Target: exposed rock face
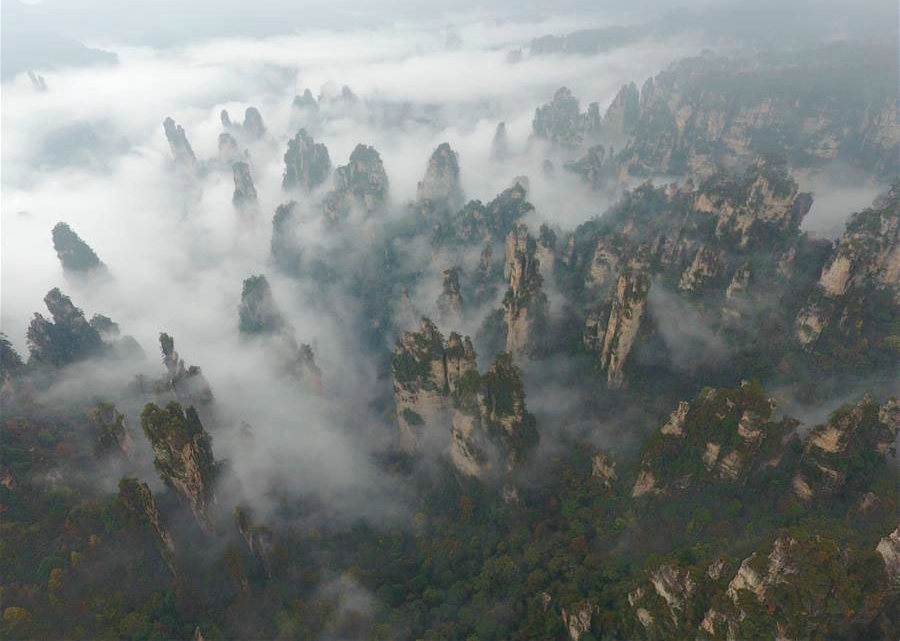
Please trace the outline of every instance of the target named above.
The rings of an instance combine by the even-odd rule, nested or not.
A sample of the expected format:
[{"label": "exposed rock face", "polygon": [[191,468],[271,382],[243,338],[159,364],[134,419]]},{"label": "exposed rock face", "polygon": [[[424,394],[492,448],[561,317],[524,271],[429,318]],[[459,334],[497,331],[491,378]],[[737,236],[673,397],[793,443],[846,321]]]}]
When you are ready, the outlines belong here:
[{"label": "exposed rock face", "polygon": [[585,326],[584,341],[587,347],[598,354],[597,367],[606,374],[607,383],[610,388],[619,388],[625,385],[624,368],[641,327],[651,283],[649,275],[640,266],[636,267],[621,274],[605,308],[588,316]]},{"label": "exposed rock face", "polygon": [[458,319],[462,315],[463,301],[460,284],[460,277],[461,269],[457,266],[444,271],[443,289],[437,301],[437,306],[443,318],[450,320]]},{"label": "exposed rock face", "polygon": [[548,314],[548,304],[546,296],[542,290],[543,279],[540,272],[540,262],[536,256],[537,244],[528,232],[527,226],[520,224],[507,235],[504,273],[508,279],[509,286],[503,302],[506,330],[506,351],[516,356],[532,355],[538,347],[538,337],[542,330]]},{"label": "exposed rock face", "polygon": [[599,189],[604,186],[609,174],[608,167],[605,162],[606,158],[606,153],[605,148],[601,145],[596,145],[589,148],[584,156],[578,160],[574,162],[566,164],[565,168],[570,171],[578,175],[589,185],[594,189]]},{"label": "exposed rock face", "polygon": [[888,310],[878,310],[895,318],[900,312],[900,183],[895,182],[887,193],[876,200],[872,207],[855,214],[848,223],[845,233],[834,248],[822,270],[817,289],[798,315],[796,323],[797,338],[807,349],[814,350],[818,342],[832,340],[851,345],[865,341],[884,345],[886,331],[871,314],[866,313],[873,305],[888,306]]},{"label": "exposed rock face", "polygon": [[188,406],[205,407],[211,405],[214,399],[211,389],[199,366],[187,366],[174,348],[174,339],[166,333],[161,333],[159,339],[164,363],[167,373],[163,381],[164,387],[172,392],[183,405]]},{"label": "exposed rock face", "polygon": [[592,104],[587,113],[580,112],[578,99],[574,97],[568,88],[562,87],[556,91],[552,101],[536,109],[533,121],[533,131],[535,136],[566,148],[579,148],[585,139],[597,134],[597,128],[599,124],[599,111],[596,104]]},{"label": "exposed rock face", "polygon": [[615,461],[603,452],[599,452],[592,457],[591,461],[592,465],[591,476],[599,481],[603,488],[608,491],[612,489],[613,485],[618,478]]},{"label": "exposed rock face", "polygon": [[125,416],[117,411],[114,404],[101,402],[89,411],[88,415],[94,435],[95,453],[99,458],[105,458],[110,455],[123,456],[129,459],[133,450],[133,443],[130,432],[125,424]]},{"label": "exposed rock face", "polygon": [[273,297],[268,281],[264,275],[250,276],[244,281],[239,309],[240,331],[243,335],[271,335],[283,332],[287,324]]},{"label": "exposed rock face", "polygon": [[248,278],[244,281],[239,309],[240,331],[245,338],[259,338],[264,340],[280,370],[292,377],[309,385],[312,390],[317,391],[321,390],[321,372],[315,362],[314,355],[309,345],[297,343],[293,327],[284,317],[274,299],[267,279],[262,274]]},{"label": "exposed rock face", "polygon": [[266,527],[254,525],[251,512],[245,508],[239,507],[234,509],[234,517],[237,528],[245,542],[251,555],[257,560],[269,578],[273,577],[273,568],[271,555],[273,547],[273,535]]},{"label": "exposed rock face", "polygon": [[693,598],[699,586],[688,570],[668,564],[662,564],[647,573],[647,581],[628,595],[628,602],[638,622],[643,627],[647,637],[653,638],[657,635],[674,638],[673,632],[686,628],[693,606]]},{"label": "exposed rock face", "polygon": [[538,439],[534,418],[526,409],[521,373],[508,354],[501,354],[483,376],[476,370],[476,356],[469,338],[452,333],[446,341],[431,320],[423,319],[420,331],[404,333],[398,341],[392,360],[395,400],[402,445],[409,451],[414,451],[432,437],[447,444],[446,436],[440,438],[443,429],[449,428],[449,459],[462,474],[478,478],[508,479]]},{"label": "exposed rock face", "polygon": [[[891,73],[870,73],[873,60],[884,60],[885,70],[895,63],[895,52],[873,45],[852,53],[846,50],[816,51],[815,55],[763,57],[731,60],[707,54],[677,62],[643,86],[638,105],[638,115],[631,139],[620,156],[622,175],[709,173],[716,166],[748,162],[763,148],[786,156],[793,165],[814,166],[838,158],[871,168],[887,177],[896,175],[900,131],[896,126],[895,75]],[[633,93],[627,89],[622,101],[633,105]],[[750,85],[760,89],[750,92],[743,90]],[[610,125],[619,120],[607,114]],[[617,107],[613,114],[625,112]]]},{"label": "exposed rock face", "polygon": [[74,305],[69,297],[62,294],[58,288],[54,288],[45,296],[44,301],[52,317],[52,322],[36,312],[27,332],[27,338],[30,351],[30,363],[47,365],[59,367],[102,354],[107,347],[98,332],[86,320],[82,311]]},{"label": "exposed rock face", "polygon": [[851,620],[858,626],[865,626],[877,612],[879,595],[873,592],[866,596],[869,603],[841,594],[854,569],[848,563],[846,556],[833,542],[819,538],[799,539],[786,535],[778,536],[767,552],[756,552],[742,562],[735,576],[729,583],[723,598],[707,611],[700,624],[702,633],[732,641],[748,638],[749,633],[764,634],[770,638],[804,638],[800,634],[816,622],[823,624],[832,616],[825,604],[840,601],[844,607],[839,616],[846,624]]},{"label": "exposed rock face", "polygon": [[869,397],[865,397],[853,406],[845,406],[833,413],[826,424],[818,426],[809,432],[805,441],[804,453],[797,473],[792,482],[792,489],[795,495],[802,500],[810,500],[816,497],[828,496],[852,481],[851,475],[858,472],[852,462],[856,460],[871,461],[897,455],[893,449],[900,425],[900,402],[893,398],[880,406]]},{"label": "exposed rock face", "polygon": [[347,165],[338,167],[334,173],[334,188],[326,197],[323,203],[324,211],[327,221],[334,223],[346,218],[354,208],[369,216],[388,203],[389,193],[388,178],[379,154],[374,148],[360,144],[354,150]]},{"label": "exposed rock face", "polygon": [[324,144],[315,142],[305,129],[300,129],[296,135],[288,142],[288,147],[284,156],[285,168],[282,184],[283,189],[298,188],[308,193],[324,183],[331,173],[332,166],[328,151]]},{"label": "exposed rock face", "polygon": [[277,206],[272,223],[271,255],[276,265],[287,274],[300,275],[302,267],[302,254],[297,229],[299,223],[296,200]]},{"label": "exposed rock face", "polygon": [[607,110],[602,123],[604,134],[615,139],[624,139],[632,134],[637,126],[640,116],[640,94],[634,82],[622,86]]},{"label": "exposed rock face", "polygon": [[[447,350],[442,334],[429,319],[423,317],[419,332],[406,332],[398,339],[392,358],[393,388],[402,447],[413,452],[419,445],[426,431],[441,422],[443,415],[450,407],[450,377],[448,373]],[[455,356],[456,370],[456,381],[462,370],[475,369],[475,353],[470,340],[466,336],[462,353]]]},{"label": "exposed rock face", "polygon": [[179,125],[169,116],[163,123],[165,134],[169,144],[173,157],[176,166],[183,171],[194,172],[197,170],[197,161],[191,146],[187,139],[184,129]]},{"label": "exposed rock face", "polygon": [[141,425],[155,453],[154,463],[163,481],[190,507],[200,526],[207,531],[212,531],[211,505],[215,502],[214,485],[217,474],[217,464],[214,460],[211,447],[211,439],[204,429],[194,408],[190,407],[185,411],[179,403],[172,401],[164,409],[148,402],[141,415]]},{"label": "exposed rock face", "polygon": [[157,545],[160,553],[167,566],[174,576],[176,574],[175,555],[175,548],[173,540],[167,529],[163,524],[161,516],[151,491],[147,484],[132,478],[123,478],[119,483],[119,500],[126,510],[135,517],[138,521],[149,525],[156,535]]},{"label": "exposed rock face", "polygon": [[418,183],[417,192],[417,198],[419,202],[427,201],[437,208],[448,210],[455,210],[463,204],[464,198],[460,182],[460,172],[457,153],[453,151],[448,143],[442,143],[435,150],[429,160],[425,175],[422,181]]},{"label": "exposed rock face", "polygon": [[[461,473],[478,478],[508,478],[515,473],[519,464],[538,443],[535,417],[526,410],[524,389],[520,371],[509,354],[501,353],[487,372],[479,377],[473,369],[461,378],[453,393],[454,409],[451,434],[450,458]],[[514,490],[506,494],[514,497]]]},{"label": "exposed rock face", "polygon": [[435,221],[432,241],[435,245],[450,244],[466,244],[501,241],[514,229],[518,221],[535,209],[527,200],[527,186],[518,181],[513,186],[505,190],[485,206],[478,200],[471,201],[459,211],[443,220]]},{"label": "exposed rock face", "polygon": [[255,208],[257,204],[257,194],[252,177],[249,164],[243,161],[239,161],[232,164],[234,184],[235,185],[232,202],[237,208],[245,210]]},{"label": "exposed rock face", "polygon": [[[798,291],[809,286],[813,271],[822,254],[822,244],[802,235],[798,226],[810,205],[810,195],[801,193],[782,163],[761,160],[739,175],[717,173],[697,186],[689,179],[684,185],[653,189],[648,183],[628,193],[599,220],[583,224],[570,239],[561,261],[563,279],[574,278],[583,292],[581,313],[586,320],[582,343],[598,357],[598,367],[615,387],[626,382],[621,369],[635,342],[661,340],[670,346],[661,329],[675,308],[694,310],[709,330],[710,342],[719,342],[718,354],[738,344],[749,350],[759,325],[751,316],[759,309],[770,309],[778,301],[771,314],[782,322],[794,318]],[[609,331],[611,320],[620,328],[624,319],[624,342]],[[788,335],[778,335],[786,349],[793,341]],[[610,377],[609,358],[619,352]],[[717,337],[728,331],[728,347]],[[618,313],[624,306],[633,308],[623,317]]]},{"label": "exposed rock face", "polygon": [[633,497],[671,492],[711,483],[744,483],[751,475],[759,474],[776,464],[784,448],[784,439],[797,425],[796,421],[785,418],[778,422],[773,422],[774,401],[767,399],[758,385],[744,382],[739,388],[707,388],[691,403],[681,402],[657,433],[646,442],[641,461],[639,477],[632,490]]},{"label": "exposed rock face", "polygon": [[577,605],[561,609],[561,617],[569,639],[572,641],[578,641],[584,635],[590,632],[592,627],[594,614],[597,608],[588,602],[584,602]]},{"label": "exposed rock face", "polygon": [[54,248],[65,272],[72,274],[88,274],[103,271],[105,267],[96,254],[66,223],[60,222],[52,229],[52,236]]},{"label": "exposed rock face", "polygon": [[889,580],[895,585],[900,585],[900,526],[887,536],[881,539],[876,547],[876,552],[882,557]]},{"label": "exposed rock face", "polygon": [[767,241],[774,234],[796,231],[813,202],[810,195],[800,193],[796,182],[789,178],[783,165],[760,159],[755,166],[740,176],[723,173],[716,174],[704,182],[694,197],[693,206],[696,211],[712,213],[716,216],[716,236],[721,239],[734,239],[741,249]]},{"label": "exposed rock face", "polygon": [[491,155],[491,159],[496,162],[502,162],[508,159],[510,154],[508,136],[505,122],[501,122],[497,125],[492,142]]}]

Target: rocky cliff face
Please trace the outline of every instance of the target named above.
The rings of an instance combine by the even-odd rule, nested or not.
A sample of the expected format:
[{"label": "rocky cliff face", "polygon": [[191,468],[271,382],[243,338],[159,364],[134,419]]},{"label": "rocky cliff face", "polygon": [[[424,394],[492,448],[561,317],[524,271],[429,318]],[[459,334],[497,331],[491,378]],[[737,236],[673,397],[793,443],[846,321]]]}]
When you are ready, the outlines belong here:
[{"label": "rocky cliff face", "polygon": [[445,321],[452,323],[459,320],[462,314],[463,306],[463,300],[461,292],[460,280],[461,268],[457,267],[453,267],[444,271],[444,278],[442,288],[442,292],[439,296],[437,302],[437,306],[441,316]]},{"label": "rocky cliff face", "polygon": [[508,279],[509,286],[503,301],[503,307],[506,329],[506,351],[516,356],[526,356],[535,352],[538,348],[539,335],[547,321],[548,309],[547,297],[542,290],[543,279],[540,272],[540,262],[536,255],[537,251],[537,243],[529,233],[526,225],[520,224],[507,235],[504,268],[504,274]]},{"label": "rocky cliff face", "polygon": [[166,333],[161,333],[159,338],[164,364],[168,373],[163,379],[161,387],[172,392],[179,402],[186,406],[193,406],[201,408],[210,406],[214,399],[212,391],[199,366],[193,365],[187,366],[175,349],[174,339]]},{"label": "rocky cliff face", "polygon": [[169,144],[176,167],[185,172],[193,173],[197,171],[198,167],[196,157],[190,144],[187,139],[185,132],[182,126],[176,124],[172,117],[167,117],[163,124],[166,137]]},{"label": "rocky cliff face", "polygon": [[271,578],[273,574],[273,566],[272,553],[274,544],[272,532],[266,527],[254,524],[252,514],[248,508],[239,507],[234,509],[234,519],[238,530],[245,543],[250,554],[261,566],[267,577]]},{"label": "rocky cliff face", "polygon": [[300,129],[296,135],[288,142],[288,148],[284,155],[285,169],[281,186],[285,189],[298,188],[306,192],[310,192],[325,182],[330,175],[332,167],[327,148],[324,144],[315,142],[305,129]]},{"label": "rocky cliff face", "polygon": [[256,189],[253,182],[249,164],[243,161],[237,161],[232,166],[233,171],[234,189],[232,201],[236,208],[246,211],[254,209],[258,205]]},{"label": "rocky cliff face", "polygon": [[476,370],[476,355],[469,338],[452,332],[447,341],[429,319],[423,319],[420,331],[404,333],[397,343],[392,360],[395,400],[402,445],[409,451],[414,451],[427,441],[447,447],[449,458],[460,473],[471,477],[507,480],[538,440],[535,419],[526,409],[521,373],[508,354],[501,354],[483,376]]},{"label": "rocky cliff face", "polygon": [[457,153],[453,151],[448,143],[442,143],[435,150],[429,160],[423,180],[418,183],[417,190],[417,202],[422,203],[427,202],[434,208],[444,211],[456,210],[464,203],[464,197],[460,181],[460,172]]},{"label": "rocky cliff face", "polygon": [[[718,58],[710,54],[679,61],[646,83],[641,91],[633,133],[619,159],[622,175],[683,174],[708,175],[718,166],[749,161],[766,150],[786,155],[793,164],[812,167],[834,159],[846,160],[890,176],[896,174],[900,131],[896,124],[896,102],[891,96],[895,82],[888,71],[893,54],[875,45],[855,52],[822,51],[811,54],[749,59]],[[617,124],[622,112],[617,99],[606,120]],[[869,71],[873,59],[884,59],[885,68],[876,74]],[[834,56],[841,56],[837,65]]]},{"label": "rocky cliff face", "polygon": [[605,373],[608,386],[612,388],[620,388],[626,383],[624,368],[642,326],[651,282],[649,275],[639,262],[631,269],[624,272],[619,276],[608,303],[601,309],[587,316],[583,338],[586,347],[597,354],[597,366],[600,372]]},{"label": "rocky cliff face", "polygon": [[432,236],[432,244],[439,245],[470,244],[503,241],[519,221],[535,209],[527,200],[527,186],[519,180],[486,205],[477,200],[470,201],[462,209],[443,220],[435,221]]},{"label": "rocky cliff face", "polygon": [[175,550],[174,542],[168,530],[164,525],[153,495],[147,484],[132,478],[123,478],[119,483],[119,500],[123,507],[139,522],[144,523],[152,529],[155,535],[159,552],[172,574],[176,575]]},{"label": "rocky cliff face", "polygon": [[708,483],[744,483],[749,478],[778,464],[784,451],[783,441],[797,425],[795,421],[784,419],[778,422],[772,420],[774,401],[766,398],[758,385],[744,382],[739,388],[707,388],[691,403],[681,402],[660,429],[647,441],[641,460],[639,475],[632,489],[632,496],[658,495]]},{"label": "rocky cliff face", "polygon": [[93,434],[95,455],[102,459],[111,456],[121,456],[127,458],[132,456],[134,448],[133,441],[129,430],[125,423],[125,416],[118,412],[113,404],[100,402],[87,412]]},{"label": "rocky cliff face", "polygon": [[348,164],[337,168],[334,173],[334,188],[325,198],[323,205],[326,220],[335,223],[345,218],[355,209],[369,216],[388,203],[389,194],[389,183],[380,155],[374,148],[360,144],[352,152]]},{"label": "rocky cliff face", "polygon": [[[428,318],[423,318],[418,332],[405,332],[398,340],[391,361],[392,367],[394,396],[402,446],[408,451],[415,451],[428,431],[440,425],[451,405],[450,400],[451,387],[447,353],[449,346],[436,326]],[[475,368],[475,352],[467,336],[462,344],[465,348],[458,354],[454,354],[454,385],[460,373]],[[454,341],[460,340],[456,334]]]},{"label": "rocky cliff face", "polygon": [[54,366],[64,366],[94,356],[102,355],[107,348],[98,331],[89,324],[82,311],[74,305],[69,297],[62,294],[58,288],[54,288],[45,296],[44,301],[52,317],[52,322],[36,312],[27,332],[27,338],[30,351],[29,363]]},{"label": "rocky cliff face", "polygon": [[536,109],[534,118],[532,123],[534,136],[548,141],[564,148],[577,149],[585,142],[597,136],[600,123],[599,112],[596,103],[592,103],[585,114],[580,111],[579,102],[568,88],[562,87],[555,92],[552,101]]},{"label": "rocky cliff face", "polygon": [[185,412],[179,403],[173,401],[163,408],[148,402],[141,415],[141,425],[154,451],[154,464],[165,484],[173,489],[176,493],[191,510],[201,528],[208,532],[214,530],[211,509],[215,501],[214,485],[217,474],[217,465],[212,454],[211,439],[204,429],[194,408],[189,406]]},{"label": "rocky cliff face", "polygon": [[[597,355],[599,369],[614,388],[626,382],[623,370],[635,341],[653,340],[668,310],[663,304],[649,305],[650,299],[670,298],[686,308],[693,308],[714,333],[728,331],[736,344],[751,343],[755,325],[745,316],[750,309],[772,309],[773,316],[792,320],[796,303],[796,292],[807,286],[821,249],[800,233],[800,222],[812,203],[809,195],[801,192],[781,162],[760,161],[741,173],[718,172],[697,186],[690,180],[683,185],[656,189],[647,184],[629,193],[599,220],[586,223],[569,238],[560,258],[563,280],[575,278],[574,292],[580,297],[584,322],[583,345]],[[656,294],[649,296],[652,283]]]},{"label": "rocky cliff face", "polygon": [[538,442],[538,435],[535,418],[526,410],[524,389],[520,371],[509,354],[501,353],[487,372],[479,376],[475,370],[470,370],[460,379],[453,393],[453,414],[451,435],[450,458],[461,473],[478,478],[491,478],[504,480],[506,498],[515,498],[515,491],[511,483],[512,476]]},{"label": "rocky cliff face", "polygon": [[858,461],[865,460],[871,463],[888,457],[896,458],[895,440],[900,429],[900,403],[895,398],[880,405],[867,397],[854,405],[844,407],[833,413],[826,424],[815,427],[808,434],[804,444],[804,452],[791,484],[794,495],[804,501],[826,497],[856,482],[854,476],[863,472],[857,466]]},{"label": "rocky cliff face", "polygon": [[[864,595],[847,593],[845,587],[859,571],[848,560],[847,555],[835,542],[817,537],[797,538],[783,533],[765,549],[755,553],[743,561],[714,606],[707,610],[700,623],[699,632],[704,635],[734,641],[760,635],[781,639],[805,638],[816,625],[833,629],[865,629],[872,621],[885,600],[885,592],[876,590]],[[831,610],[826,604],[839,604],[842,611]]]},{"label": "rocky cliff face", "polygon": [[828,350],[828,343],[839,343],[851,349],[862,345],[863,341],[876,344],[878,349],[896,351],[896,331],[878,320],[883,315],[896,317],[900,312],[900,193],[900,183],[894,183],[888,192],[876,200],[872,207],[855,214],[848,223],[844,234],[831,252],[818,280],[818,286],[798,314],[795,329],[798,340],[808,350],[817,350],[819,345]]},{"label": "rocky cliff face", "polygon": [[59,222],[52,230],[53,245],[64,271],[68,274],[78,274],[82,275],[101,272],[106,268],[93,250],[65,222]]},{"label": "rocky cliff face", "polygon": [[605,113],[602,124],[604,135],[614,140],[624,140],[629,136],[633,134],[638,124],[640,116],[640,94],[634,82],[622,86]]},{"label": "rocky cliff face", "polygon": [[256,275],[244,280],[239,311],[239,328],[242,336],[248,339],[259,339],[264,342],[278,368],[288,375],[302,382],[315,392],[321,391],[321,372],[315,362],[312,348],[307,344],[298,344],[293,326],[286,320],[274,299],[267,278],[262,275]]}]

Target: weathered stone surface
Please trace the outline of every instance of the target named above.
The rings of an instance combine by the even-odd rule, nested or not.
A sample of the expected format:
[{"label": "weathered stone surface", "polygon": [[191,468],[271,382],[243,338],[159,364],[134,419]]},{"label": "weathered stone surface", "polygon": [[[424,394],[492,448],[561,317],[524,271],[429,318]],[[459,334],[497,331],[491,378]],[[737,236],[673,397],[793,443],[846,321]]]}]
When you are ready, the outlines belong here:
[{"label": "weathered stone surface", "polygon": [[173,489],[191,510],[201,528],[210,533],[213,529],[211,507],[215,501],[214,485],[217,474],[217,465],[212,454],[211,439],[204,429],[194,408],[189,406],[185,412],[179,403],[173,401],[163,408],[148,402],[141,415],[141,425],[154,451],[154,464],[164,482]]}]

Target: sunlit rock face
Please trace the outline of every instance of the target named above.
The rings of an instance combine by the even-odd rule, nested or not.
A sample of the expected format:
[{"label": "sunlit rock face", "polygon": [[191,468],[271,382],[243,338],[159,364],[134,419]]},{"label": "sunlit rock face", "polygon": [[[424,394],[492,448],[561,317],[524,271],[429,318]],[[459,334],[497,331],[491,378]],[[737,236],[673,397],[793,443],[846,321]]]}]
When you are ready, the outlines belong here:
[{"label": "sunlit rock face", "polygon": [[282,182],[282,187],[287,190],[295,188],[305,192],[309,192],[315,189],[326,181],[331,173],[332,166],[328,151],[324,144],[315,142],[305,129],[300,129],[296,135],[288,142],[287,150],[284,155],[285,169]]},{"label": "sunlit rock face", "polygon": [[180,404],[173,401],[163,408],[151,403],[146,405],[141,415],[142,428],[153,449],[155,466],[163,482],[172,489],[191,510],[201,528],[211,532],[213,528],[213,516],[210,510],[215,501],[214,487],[218,466],[213,457],[210,437],[203,427],[195,409],[191,406],[184,410]]},{"label": "sunlit rock face", "polygon": [[372,215],[388,203],[389,195],[389,183],[380,155],[373,147],[360,144],[352,152],[348,164],[337,168],[334,173],[334,188],[324,199],[323,207],[326,220],[331,223],[336,223],[346,218],[354,209],[365,215]]}]

